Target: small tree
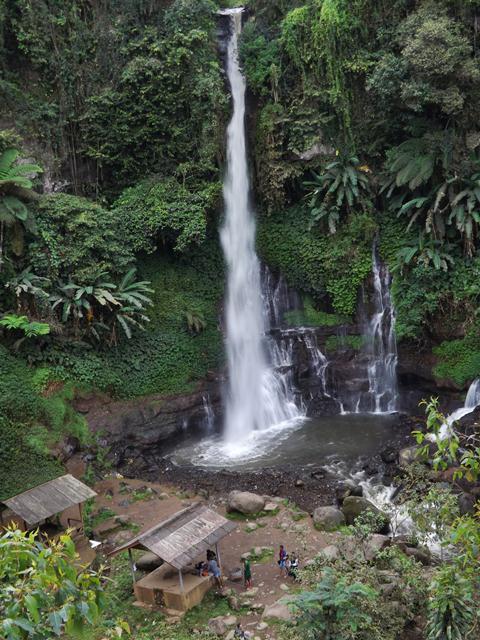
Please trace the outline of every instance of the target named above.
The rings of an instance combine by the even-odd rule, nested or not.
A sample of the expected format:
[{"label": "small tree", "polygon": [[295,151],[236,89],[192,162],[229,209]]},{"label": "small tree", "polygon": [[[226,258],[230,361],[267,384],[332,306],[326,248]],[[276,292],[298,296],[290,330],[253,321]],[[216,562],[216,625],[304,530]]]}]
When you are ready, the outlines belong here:
[{"label": "small tree", "polygon": [[345,576],[339,576],[334,569],[328,567],[323,570],[321,580],[313,592],[303,592],[291,601],[291,606],[299,611],[300,615],[297,621],[298,627],[305,635],[304,637],[313,640],[349,640],[369,626],[372,620],[365,610],[364,601],[372,601],[378,597],[378,593],[370,587],[359,582],[350,583]]},{"label": "small tree", "polygon": [[94,623],[103,605],[103,589],[101,583],[101,574],[91,570],[81,569],[75,564],[78,559],[73,541],[68,534],[63,535],[57,540],[50,539],[45,542],[39,539],[37,532],[26,533],[10,527],[0,538],[0,636],[6,640],[50,640],[54,636],[60,636],[64,633],[75,633]]}]

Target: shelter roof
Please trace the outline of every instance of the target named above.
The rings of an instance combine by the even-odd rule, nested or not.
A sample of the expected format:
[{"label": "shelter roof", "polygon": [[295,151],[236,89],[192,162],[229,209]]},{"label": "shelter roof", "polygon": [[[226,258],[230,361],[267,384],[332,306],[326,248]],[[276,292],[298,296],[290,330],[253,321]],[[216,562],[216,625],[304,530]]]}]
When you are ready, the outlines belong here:
[{"label": "shelter roof", "polygon": [[1,502],[24,520],[29,525],[33,525],[53,515],[60,513],[70,507],[83,502],[97,495],[92,489],[70,474],[56,478]]},{"label": "shelter roof", "polygon": [[147,549],[175,568],[181,569],[236,528],[236,524],[202,504],[197,502],[135,537],[112,551],[109,555],[114,555],[125,550],[138,547]]}]

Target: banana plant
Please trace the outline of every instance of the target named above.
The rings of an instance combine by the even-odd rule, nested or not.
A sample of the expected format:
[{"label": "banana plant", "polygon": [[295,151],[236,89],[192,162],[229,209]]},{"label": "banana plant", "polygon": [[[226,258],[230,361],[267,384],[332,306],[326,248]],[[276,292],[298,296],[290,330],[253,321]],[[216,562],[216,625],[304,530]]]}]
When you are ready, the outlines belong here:
[{"label": "banana plant", "polygon": [[150,281],[139,281],[135,280],[136,270],[137,269],[133,268],[124,275],[116,290],[115,295],[121,306],[115,308],[110,342],[115,345],[118,343],[117,328],[118,324],[127,338],[130,339],[132,335],[132,328],[138,328],[144,331],[145,325],[151,320],[143,313],[146,307],[152,305],[152,299],[146,294],[153,293],[154,290],[149,287]]},{"label": "banana plant", "polygon": [[119,305],[122,303],[111,293],[117,289],[116,285],[105,279],[110,275],[106,272],[100,272],[95,277],[93,283],[86,285],[77,285],[72,283],[71,287],[74,292],[74,300],[85,298],[89,296],[92,298],[92,302],[96,302],[102,306],[115,305]]},{"label": "banana plant", "polygon": [[340,156],[334,161],[327,165],[324,172],[320,174],[313,172],[313,180],[304,182],[303,185],[308,191],[305,197],[312,214],[312,225],[321,220],[326,219],[330,234],[335,234],[342,211],[348,213],[352,211],[354,207],[366,204],[370,186],[368,175],[370,169],[366,166],[361,166],[358,157],[349,154]]},{"label": "banana plant", "polygon": [[17,312],[26,311],[33,306],[34,314],[39,316],[39,309],[37,309],[37,305],[42,309],[49,306],[49,290],[51,283],[49,278],[39,276],[32,272],[30,266],[23,270],[13,278],[6,283],[6,288],[14,292],[17,299]]},{"label": "banana plant", "polygon": [[428,267],[431,263],[436,270],[441,269],[446,272],[454,263],[454,258],[450,252],[452,246],[448,244],[427,236],[424,232],[421,232],[416,241],[400,249],[397,254],[397,261],[394,269],[403,272],[403,269],[413,263]]},{"label": "banana plant", "polygon": [[42,172],[41,167],[35,164],[26,163],[18,164],[19,151],[15,149],[9,149],[0,154],[0,271],[4,260],[4,251],[5,231],[6,227],[13,228],[12,249],[16,255],[21,255],[23,251],[24,230],[31,231],[35,230],[34,220],[24,202],[32,199],[36,196],[32,190],[33,183],[31,178]]},{"label": "banana plant", "polygon": [[480,172],[475,172],[474,174],[459,181],[461,189],[458,193],[451,198],[451,211],[448,222],[456,227],[463,239],[465,254],[471,257],[475,251],[475,240],[478,234],[478,227],[480,223]]}]

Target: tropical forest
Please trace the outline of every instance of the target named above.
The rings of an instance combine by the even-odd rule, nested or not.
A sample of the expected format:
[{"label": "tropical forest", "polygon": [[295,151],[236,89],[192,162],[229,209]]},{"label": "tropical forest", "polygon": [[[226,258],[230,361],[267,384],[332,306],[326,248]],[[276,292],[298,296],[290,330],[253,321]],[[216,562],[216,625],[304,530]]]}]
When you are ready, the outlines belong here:
[{"label": "tropical forest", "polygon": [[0,640],[452,640],[480,640],[480,0],[49,0],[0,0]]}]

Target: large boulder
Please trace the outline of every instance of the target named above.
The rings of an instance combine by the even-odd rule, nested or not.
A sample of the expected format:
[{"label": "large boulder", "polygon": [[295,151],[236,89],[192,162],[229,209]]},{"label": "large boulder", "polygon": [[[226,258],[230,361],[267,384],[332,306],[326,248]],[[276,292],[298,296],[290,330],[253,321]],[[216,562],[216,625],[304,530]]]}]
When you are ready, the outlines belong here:
[{"label": "large boulder", "polygon": [[421,546],[419,547],[413,547],[407,546],[404,550],[405,554],[409,556],[409,557],[413,557],[416,561],[421,563],[422,565],[427,566],[431,564],[432,558],[430,550],[426,547]]},{"label": "large boulder", "polygon": [[408,447],[401,450],[398,455],[398,463],[400,467],[404,468],[408,466],[414,462],[417,458],[418,453],[418,449],[415,445],[411,447]]},{"label": "large boulder", "polygon": [[367,499],[363,497],[349,496],[343,500],[342,511],[348,525],[354,524],[357,517],[364,512],[369,511],[379,516],[379,520],[378,525],[375,529],[374,533],[379,533],[388,532],[389,520],[388,516],[380,511],[376,506]]},{"label": "large boulder", "polygon": [[220,636],[224,636],[227,632],[228,628],[224,621],[223,617],[219,616],[220,617],[211,618],[208,622],[208,628],[210,632],[214,635]]},{"label": "large boulder", "polygon": [[316,528],[323,531],[334,531],[346,523],[345,516],[341,510],[333,506],[323,506],[315,509],[313,513],[313,521]]},{"label": "large boulder", "polygon": [[271,605],[267,606],[264,611],[262,615],[262,619],[266,620],[289,621],[293,620],[293,615],[290,609],[286,603],[280,600]]},{"label": "large boulder", "polygon": [[467,515],[474,514],[476,510],[476,505],[477,501],[475,496],[469,493],[462,493],[458,495],[458,503],[460,515]]},{"label": "large boulder", "polygon": [[145,571],[152,571],[157,568],[163,564],[163,560],[156,555],[152,552],[146,552],[135,562],[136,566],[138,570]]},{"label": "large boulder", "polygon": [[336,560],[340,557],[340,552],[338,547],[334,545],[329,545],[318,552],[317,557],[321,558],[321,559],[332,562]]},{"label": "large boulder", "polygon": [[390,546],[391,542],[390,538],[387,536],[379,534],[373,534],[368,537],[365,543],[364,547],[365,559],[368,561],[372,561],[378,554],[381,551],[387,547]]},{"label": "large boulder", "polygon": [[245,515],[253,515],[262,511],[265,506],[265,498],[253,493],[234,490],[229,494],[227,502],[227,512],[239,512]]}]

